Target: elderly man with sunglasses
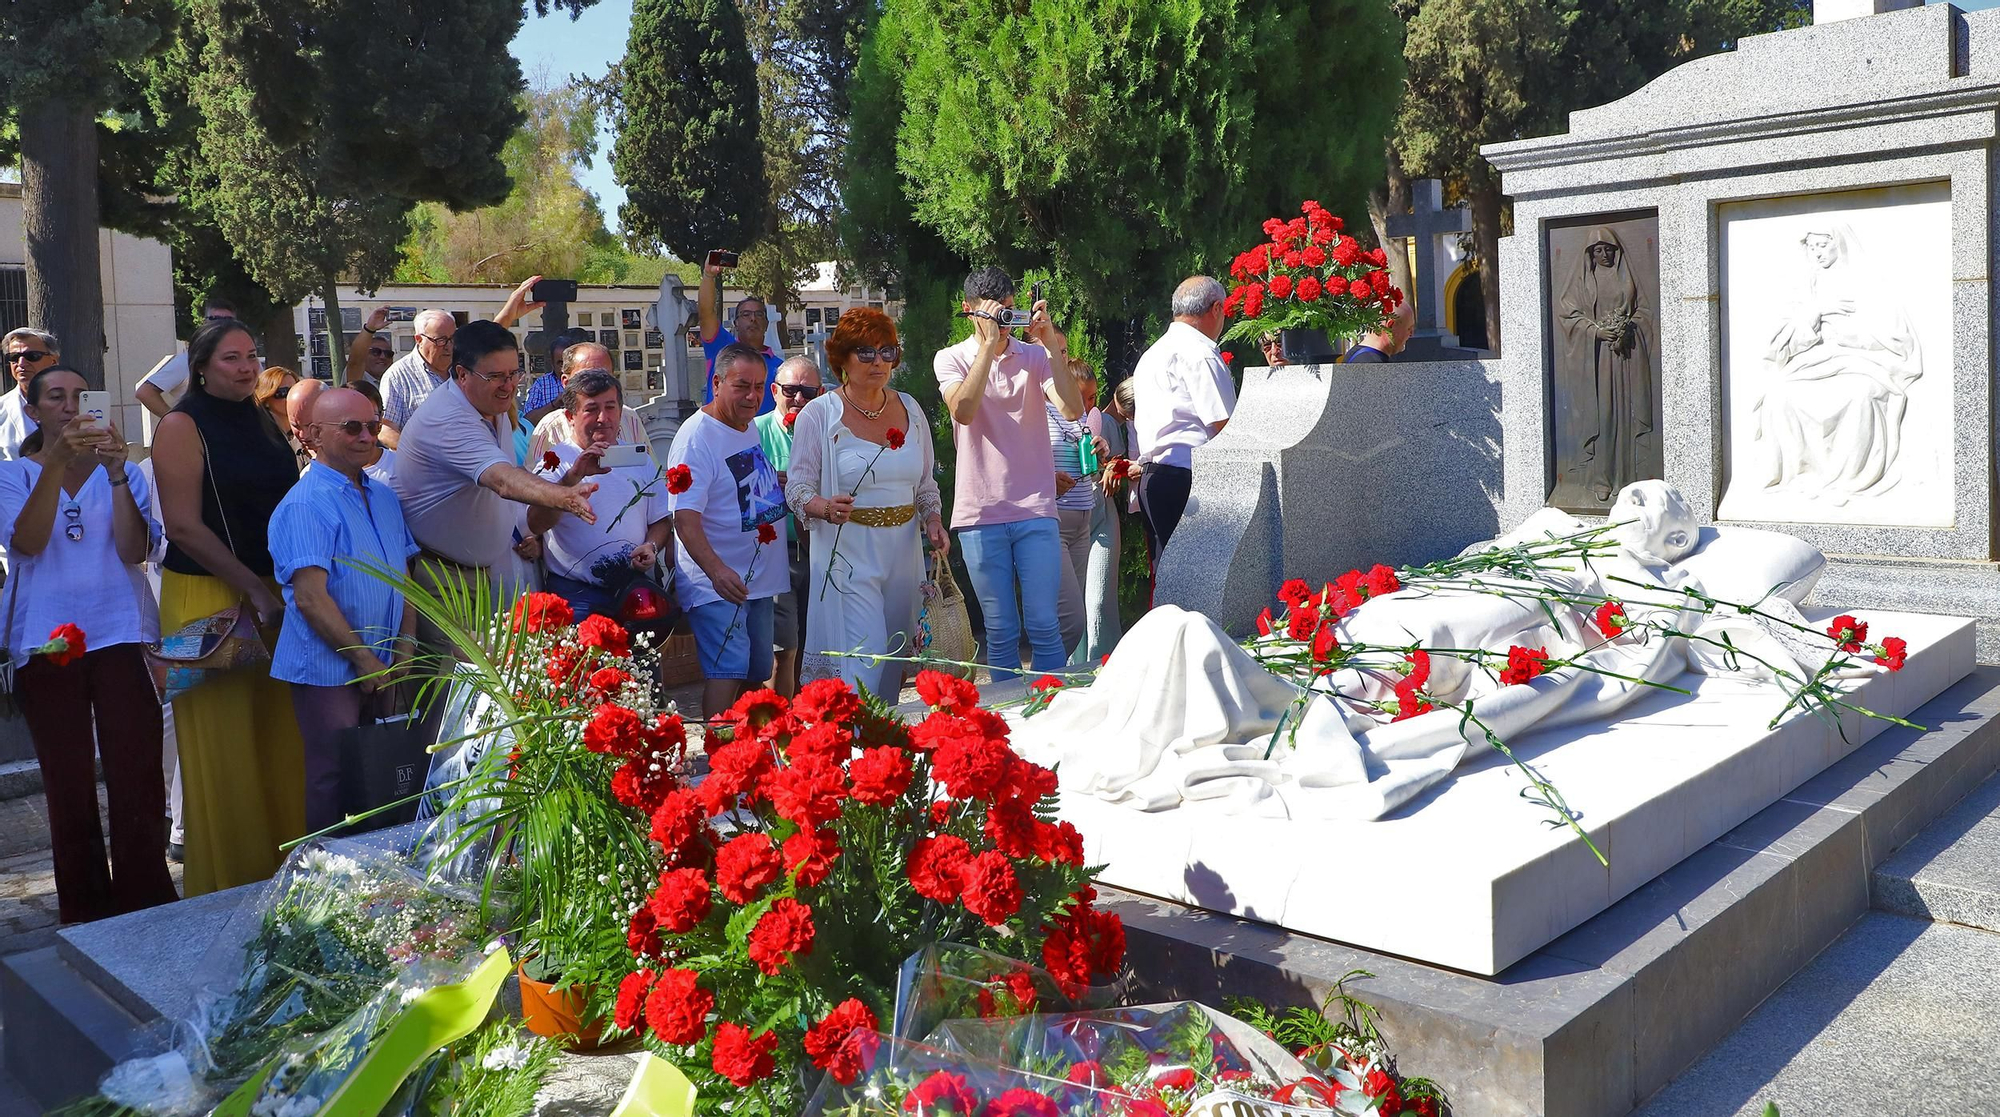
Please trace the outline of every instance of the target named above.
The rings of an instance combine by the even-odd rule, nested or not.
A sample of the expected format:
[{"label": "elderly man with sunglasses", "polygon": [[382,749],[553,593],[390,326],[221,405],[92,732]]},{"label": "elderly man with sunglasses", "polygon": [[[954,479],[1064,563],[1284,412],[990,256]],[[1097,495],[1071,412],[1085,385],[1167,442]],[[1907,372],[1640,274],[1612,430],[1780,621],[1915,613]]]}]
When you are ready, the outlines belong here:
[{"label": "elderly man with sunglasses", "polygon": [[[792,427],[799,412],[823,390],[820,370],[810,357],[796,356],[783,361],[776,374],[774,388],[781,406],[757,416],[753,422],[766,457],[777,472],[781,488],[787,484],[793,442]],[[785,521],[785,538],[790,564],[791,590],[777,597],[774,607],[774,635],[775,663],[773,688],[788,698],[797,693],[799,653],[805,631],[809,594],[805,591],[810,577],[810,558],[790,516]]]},{"label": "elderly man with sunglasses", "polygon": [[24,440],[38,428],[36,421],[26,415],[24,386],[38,372],[58,362],[61,349],[55,335],[36,329],[22,327],[9,332],[0,341],[0,365],[4,365],[9,390],[0,397],[0,461],[21,458],[20,448]]},{"label": "elderly man with sunglasses", "polygon": [[373,311],[351,341],[345,367],[345,382],[349,385],[366,382],[380,387],[381,382],[395,358],[393,339],[385,330],[389,323],[390,311],[389,306],[379,306]]},{"label": "elderly man with sunglasses", "polygon": [[388,680],[387,673],[413,656],[417,612],[394,586],[364,568],[369,566],[401,576],[418,549],[394,492],[365,472],[374,457],[381,424],[373,404],[359,392],[344,388],[327,390],[314,400],[309,423],[317,456],[273,512],[268,530],[275,575],[283,587],[287,615],[272,660],[271,677],[291,684],[294,711],[305,747],[306,825],[310,832],[338,823],[349,806],[340,797],[339,733],[360,725],[373,696]]},{"label": "elderly man with sunglasses", "polygon": [[722,267],[707,263],[702,270],[697,301],[702,345],[709,363],[704,402],[714,402],[715,357],[728,345],[740,342],[761,353],[767,365],[766,388],[757,412],[760,416],[775,410],[774,386],[784,356],[764,343],[770,321],[767,306],[763,299],[753,295],[741,299],[734,308],[731,328],[722,327],[720,320],[720,276]]}]

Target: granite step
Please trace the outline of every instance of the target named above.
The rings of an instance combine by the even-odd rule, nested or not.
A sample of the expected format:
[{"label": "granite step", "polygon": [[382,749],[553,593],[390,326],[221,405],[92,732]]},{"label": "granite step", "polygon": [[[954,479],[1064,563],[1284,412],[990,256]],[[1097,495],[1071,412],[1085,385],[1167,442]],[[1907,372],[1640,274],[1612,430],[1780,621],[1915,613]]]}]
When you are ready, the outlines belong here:
[{"label": "granite step", "polygon": [[2000,775],[1976,787],[1966,798],[1874,870],[1870,884],[1873,907],[1902,915],[2000,932]]}]

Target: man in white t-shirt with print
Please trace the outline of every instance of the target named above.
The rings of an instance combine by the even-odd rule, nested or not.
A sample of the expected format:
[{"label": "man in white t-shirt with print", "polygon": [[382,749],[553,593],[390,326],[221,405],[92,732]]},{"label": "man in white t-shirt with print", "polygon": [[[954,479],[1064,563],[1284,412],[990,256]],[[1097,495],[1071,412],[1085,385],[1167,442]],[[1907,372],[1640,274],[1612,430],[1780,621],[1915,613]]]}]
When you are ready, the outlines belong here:
[{"label": "man in white t-shirt with print", "polygon": [[574,433],[573,439],[553,443],[538,463],[538,475],[569,487],[595,480],[591,503],[598,519],[594,525],[548,508],[531,508],[527,516],[529,531],[544,536],[545,590],[565,598],[578,622],[593,613],[617,618],[617,592],[628,582],[630,570],[651,571],[671,545],[672,527],[668,496],[649,457],[645,465],[608,468],[599,462],[603,451],[621,442],[622,389],[618,377],[608,371],[588,370],[569,377],[565,417]]},{"label": "man in white t-shirt with print", "polygon": [[[775,598],[789,587],[788,565],[779,524],[787,515],[782,491],[752,423],[767,389],[765,356],[747,345],[732,343],[716,354],[714,399],[680,426],[668,457],[668,485],[674,532],[679,540],[676,576],[679,598],[690,620],[704,677],[703,716],[724,712],[750,685],[770,678],[773,671],[773,610]],[[685,489],[677,477],[685,466]]]}]

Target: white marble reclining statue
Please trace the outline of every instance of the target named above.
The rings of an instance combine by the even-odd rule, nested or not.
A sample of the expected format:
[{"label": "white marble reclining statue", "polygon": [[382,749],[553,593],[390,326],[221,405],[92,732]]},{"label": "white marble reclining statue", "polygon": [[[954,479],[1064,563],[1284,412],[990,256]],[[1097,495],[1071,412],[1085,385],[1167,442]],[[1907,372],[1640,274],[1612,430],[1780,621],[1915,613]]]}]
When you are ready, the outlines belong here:
[{"label": "white marble reclining statue", "polygon": [[[1533,730],[1607,717],[1652,688],[1688,671],[1769,679],[1774,666],[1805,678],[1826,665],[1833,647],[1739,610],[1708,610],[1690,589],[1805,624],[1797,608],[1825,562],[1816,549],[1788,535],[1748,529],[1699,529],[1682,494],[1660,480],[1626,486],[1609,513],[1616,550],[1581,564],[1574,556],[1546,560],[1516,597],[1490,591],[1510,584],[1489,576],[1480,588],[1412,587],[1366,601],[1337,622],[1341,644],[1506,651],[1513,645],[1546,649],[1554,660],[1581,656],[1594,670],[1562,665],[1524,684],[1500,685],[1492,673],[1444,655],[1434,655],[1428,691],[1442,702],[1472,701],[1477,717],[1505,741]],[[1016,730],[1017,743],[1039,762],[1055,762],[1065,789],[1154,812],[1198,800],[1226,812],[1285,817],[1379,819],[1447,776],[1470,754],[1488,748],[1484,733],[1447,708],[1393,722],[1371,704],[1391,696],[1394,674],[1346,669],[1321,678],[1300,714],[1301,687],[1262,668],[1255,656],[1203,615],[1161,606],[1130,629],[1091,686],[1066,691]],[[1590,526],[1547,508],[1509,534],[1473,550],[1575,535]],[[1635,623],[1622,637],[1608,641],[1589,623],[1596,603],[1618,600]],[[1773,686],[1766,721],[1784,705],[1786,694]],[[1655,626],[1696,637],[1660,635]]]}]

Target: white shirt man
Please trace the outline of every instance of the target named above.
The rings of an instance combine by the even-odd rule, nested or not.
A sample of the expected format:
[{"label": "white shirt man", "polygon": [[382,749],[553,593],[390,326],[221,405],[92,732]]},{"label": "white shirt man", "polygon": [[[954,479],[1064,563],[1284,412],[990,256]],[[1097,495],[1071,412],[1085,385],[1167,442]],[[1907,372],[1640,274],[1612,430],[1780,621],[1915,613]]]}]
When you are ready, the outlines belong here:
[{"label": "white shirt man", "polygon": [[0,397],[0,461],[20,458],[20,445],[39,425],[25,414],[25,385],[36,373],[57,363],[60,359],[59,343],[53,334],[26,327],[8,332],[0,342],[0,361],[11,382],[10,390]]},{"label": "white shirt man", "polygon": [[544,538],[549,590],[566,598],[578,620],[593,613],[616,616],[616,596],[633,571],[650,571],[658,565],[662,549],[670,546],[672,525],[667,486],[649,457],[644,465],[607,468],[600,461],[603,450],[626,442],[618,433],[623,396],[616,376],[592,369],[572,376],[565,415],[574,431],[573,439],[552,445],[553,467],[544,461],[537,475],[568,487],[596,478],[596,490],[590,497],[598,522],[587,523],[577,517],[539,508],[528,511],[528,529]]},{"label": "white shirt man", "polygon": [[1232,376],[1214,340],[1222,333],[1226,293],[1219,282],[1205,275],[1184,280],[1173,297],[1174,323],[1142,356],[1133,373],[1138,460],[1146,465],[1139,484],[1150,555],[1156,560],[1183,515],[1191,486],[1191,454],[1223,429],[1236,403]]}]

